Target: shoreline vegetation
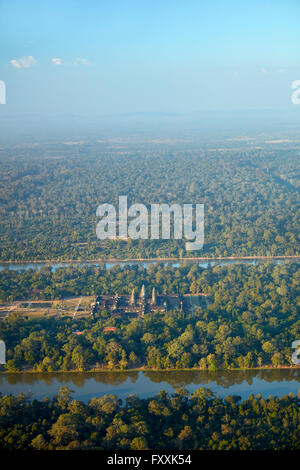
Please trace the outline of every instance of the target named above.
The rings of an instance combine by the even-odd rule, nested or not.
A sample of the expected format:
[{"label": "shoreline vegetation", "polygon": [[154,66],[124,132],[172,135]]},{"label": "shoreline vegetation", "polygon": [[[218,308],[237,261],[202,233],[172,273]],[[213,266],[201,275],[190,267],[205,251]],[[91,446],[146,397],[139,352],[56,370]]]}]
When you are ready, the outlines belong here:
[{"label": "shoreline vegetation", "polygon": [[139,262],[175,262],[177,261],[182,263],[186,261],[223,261],[246,260],[270,260],[293,259],[300,259],[300,255],[283,255],[257,256],[237,256],[215,257],[190,257],[178,258],[174,257],[144,258],[126,258],[122,259],[120,258],[92,259],[82,259],[70,260],[60,259],[38,260],[1,260],[0,264],[27,264],[31,263],[33,264],[46,263],[61,263],[65,264],[70,263],[70,264],[83,263],[109,263],[114,262],[118,263]]},{"label": "shoreline vegetation", "polygon": [[24,393],[17,396],[6,395],[0,396],[0,414],[1,418],[0,443],[0,450],[102,450],[120,451],[163,450],[168,449],[175,452],[194,449],[203,450],[264,450],[271,449],[284,450],[299,449],[299,429],[298,422],[300,398],[290,393],[280,398],[271,396],[264,398],[260,392],[256,396],[252,393],[245,399],[238,395],[227,395],[222,399],[209,389],[202,387],[191,393],[183,387],[176,389],[172,394],[162,390],[156,395],[146,398],[130,395],[122,399],[113,394],[92,398],[86,403],[72,398],[72,391],[67,387],[61,387],[57,395],[47,400],[30,400]]},{"label": "shoreline vegetation", "polygon": [[138,368],[126,369],[114,368],[116,369],[102,368],[94,368],[83,370],[76,369],[62,370],[44,371],[40,371],[32,369],[25,369],[14,371],[4,370],[0,370],[0,374],[16,374],[16,375],[25,373],[28,374],[45,374],[49,375],[64,374],[81,374],[114,373],[150,372],[199,372],[203,371],[208,372],[212,372],[228,371],[232,372],[237,371],[237,372],[244,371],[257,371],[264,370],[262,371],[271,370],[295,370],[300,369],[300,365],[285,365],[275,366],[267,365],[259,367],[237,368],[232,368],[228,369],[222,368],[217,368],[213,370],[198,368],[200,367],[184,368],[173,368],[161,369],[142,367]]}]

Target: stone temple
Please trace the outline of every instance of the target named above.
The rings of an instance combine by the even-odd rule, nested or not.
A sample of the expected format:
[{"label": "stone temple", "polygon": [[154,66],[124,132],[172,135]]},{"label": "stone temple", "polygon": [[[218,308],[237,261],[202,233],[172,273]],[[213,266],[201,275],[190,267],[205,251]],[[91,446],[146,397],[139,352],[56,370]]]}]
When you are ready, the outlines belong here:
[{"label": "stone temple", "polygon": [[144,283],[138,293],[134,287],[130,295],[120,295],[117,293],[114,295],[98,295],[92,305],[92,315],[96,316],[104,310],[110,313],[112,317],[125,317],[123,318],[138,317],[142,318],[147,313],[152,312],[163,313],[167,311],[181,311],[185,313],[192,313],[195,308],[199,307],[206,308],[208,304],[207,296],[205,294],[187,295],[169,295],[165,294],[161,295],[157,294],[155,287],[152,288],[151,295],[148,295]]}]

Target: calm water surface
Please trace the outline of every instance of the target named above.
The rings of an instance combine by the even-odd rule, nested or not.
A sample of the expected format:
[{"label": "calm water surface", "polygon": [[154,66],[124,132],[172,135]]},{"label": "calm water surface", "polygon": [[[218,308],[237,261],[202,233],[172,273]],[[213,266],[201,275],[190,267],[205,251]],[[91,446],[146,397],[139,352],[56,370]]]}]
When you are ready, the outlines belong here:
[{"label": "calm water surface", "polygon": [[73,392],[73,398],[86,402],[94,396],[100,397],[106,394],[114,394],[123,399],[130,394],[135,394],[143,398],[155,395],[162,389],[172,394],[177,388],[184,387],[191,392],[202,387],[209,388],[221,397],[232,394],[247,398],[251,393],[255,395],[260,393],[266,398],[271,395],[280,397],[291,392],[297,394],[300,389],[300,369],[285,369],[281,370],[219,371],[214,372],[204,371],[126,372],[76,373],[47,373],[31,374],[27,373],[15,374],[6,373],[0,375],[0,393],[5,394],[11,394],[16,395],[20,393],[31,394],[32,398],[43,399],[46,395],[50,398],[56,396],[61,386],[68,386]]},{"label": "calm water surface", "polygon": [[[53,273],[59,268],[65,268],[69,266],[103,266],[110,268],[117,265],[121,266],[130,265],[135,265],[137,264],[146,267],[152,264],[161,264],[176,267],[183,263],[180,260],[171,262],[167,262],[152,260],[154,261],[131,261],[101,262],[90,262],[56,263],[17,263],[19,264],[0,263],[0,271],[6,269],[19,271],[33,269],[39,269],[46,267],[50,268]],[[289,259],[275,259],[247,260],[243,259],[229,260],[225,260],[199,261],[187,260],[184,262],[191,264],[196,263],[203,268],[207,268],[209,266],[243,263],[244,264],[253,264],[253,265],[266,262],[271,262],[275,264],[294,262],[299,262],[299,258],[293,258]]]}]

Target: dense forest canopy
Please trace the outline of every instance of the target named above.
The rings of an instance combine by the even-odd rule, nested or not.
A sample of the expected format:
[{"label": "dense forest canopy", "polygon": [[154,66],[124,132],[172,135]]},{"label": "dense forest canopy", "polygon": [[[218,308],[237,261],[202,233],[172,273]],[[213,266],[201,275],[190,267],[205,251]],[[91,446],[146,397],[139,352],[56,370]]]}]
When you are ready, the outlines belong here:
[{"label": "dense forest canopy", "polygon": [[[0,211],[0,261],[135,258],[206,256],[291,256],[299,254],[299,150],[288,145],[283,147],[229,147],[228,141],[223,148],[184,149],[180,147],[149,151],[126,144],[116,152],[107,148],[100,153],[95,143],[69,147],[57,144],[0,148]],[[207,370],[293,367],[291,343],[300,337],[299,306],[299,266],[294,262],[279,264],[264,263],[209,266],[206,270],[197,265],[184,263],[176,267],[158,264],[148,266],[130,265],[112,267],[85,265],[52,269],[48,267],[18,271],[6,269],[0,272],[0,300],[4,306],[16,301],[45,300],[50,302],[78,296],[127,294],[145,284],[148,294],[154,286],[159,294],[206,294],[207,306],[195,308],[192,313],[169,311],[162,313],[146,313],[144,317],[131,320],[114,316],[107,309],[86,318],[70,318],[59,308],[55,317],[50,317],[46,309],[38,318],[13,312],[0,320],[0,338],[6,342],[7,362],[1,371],[17,372],[23,370],[38,372],[141,369],[150,370],[182,369]],[[236,449],[299,449],[299,397],[265,398],[252,396],[242,402],[240,397],[217,398],[208,390],[200,389],[190,396],[186,390],[178,390],[171,396],[162,390],[156,397],[143,399],[130,395],[124,403],[113,395],[92,399],[86,404],[71,399],[70,391],[64,387],[55,399],[31,400],[25,396],[0,396],[0,449],[7,449]],[[99,241],[96,237],[96,208],[102,203],[117,204],[120,195],[128,195],[128,204],[177,203],[203,203],[205,207],[205,241],[203,251],[186,252],[184,240],[131,240]]]},{"label": "dense forest canopy", "polygon": [[[295,255],[299,253],[299,152],[294,148],[226,148],[183,151],[184,150],[134,151],[128,143],[120,153],[97,151],[97,145],[87,144],[78,146],[48,145],[43,146],[0,149],[1,184],[0,188],[1,214],[0,232],[1,236],[0,260],[73,259],[136,258],[195,256]],[[148,206],[153,203],[178,204],[205,204],[205,241],[203,250],[185,252],[184,240],[157,240],[101,241],[96,238],[96,210],[99,204],[106,203],[117,205],[119,195],[128,195],[128,204],[142,203]]]},{"label": "dense forest canopy", "polygon": [[300,398],[290,394],[281,398],[271,397],[264,399],[259,393],[255,398],[252,394],[243,402],[239,396],[228,396],[224,399],[217,398],[209,389],[198,389],[191,396],[186,389],[178,389],[172,396],[162,390],[157,396],[146,399],[141,399],[134,395],[129,395],[124,402],[113,395],[106,395],[100,398],[93,397],[88,404],[72,399],[70,390],[64,386],[53,400],[31,401],[23,394],[16,397],[5,395],[0,397],[0,449],[14,450],[19,449],[54,450],[71,449],[139,450],[148,449],[190,450],[195,449],[228,450],[297,449],[299,442]]}]

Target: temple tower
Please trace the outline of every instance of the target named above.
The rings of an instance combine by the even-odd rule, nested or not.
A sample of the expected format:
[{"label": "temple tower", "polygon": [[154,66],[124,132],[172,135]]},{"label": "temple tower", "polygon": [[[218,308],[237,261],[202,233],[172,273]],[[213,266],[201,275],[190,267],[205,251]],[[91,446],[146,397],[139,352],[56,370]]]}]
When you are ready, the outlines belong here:
[{"label": "temple tower", "polygon": [[134,306],[136,301],[135,294],[135,290],[133,287],[130,299],[130,303],[133,307]]},{"label": "temple tower", "polygon": [[156,296],[155,286],[154,288],[153,286],[152,293],[152,305],[155,306],[157,301]]},{"label": "temple tower", "polygon": [[145,290],[145,286],[143,283],[142,288],[140,294],[140,298],[143,300],[145,300],[146,294]]}]

